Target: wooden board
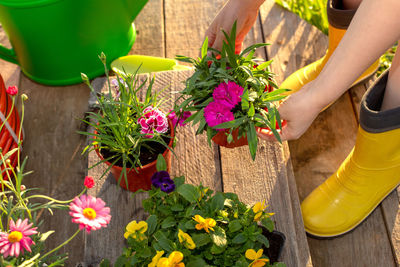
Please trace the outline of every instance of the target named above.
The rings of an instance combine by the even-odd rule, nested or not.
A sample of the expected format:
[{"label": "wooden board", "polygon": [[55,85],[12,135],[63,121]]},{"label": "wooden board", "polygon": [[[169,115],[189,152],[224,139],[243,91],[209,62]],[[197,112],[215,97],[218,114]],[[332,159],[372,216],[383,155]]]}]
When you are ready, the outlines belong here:
[{"label": "wooden board", "polygon": [[[67,87],[53,87],[40,85],[30,80],[25,76],[21,74],[20,87],[21,93],[27,94],[29,98],[25,104],[25,114],[24,123],[25,135],[23,147],[23,155],[29,157],[26,170],[35,171],[24,179],[24,183],[29,188],[41,188],[40,193],[51,196],[57,199],[66,200],[71,199],[82,191],[87,163],[85,157],[81,156],[81,152],[86,142],[86,138],[76,133],[83,126],[80,120],[84,117],[88,104],[89,90],[86,85],[81,84]],[[47,211],[43,215],[44,222],[39,231],[46,232],[54,229],[56,233],[50,236],[46,243],[48,246],[47,251],[57,246],[66,240],[78,229],[78,225],[72,223],[68,211],[56,211],[52,217]],[[83,233],[81,233],[69,244],[60,250],[61,253],[69,252],[68,266],[72,266],[83,258]]]},{"label": "wooden board", "polygon": [[[308,131],[298,140],[289,143],[298,190],[300,199],[304,199],[310,192],[332,174],[347,155],[353,146],[357,129],[357,122],[350,96],[347,92],[331,107],[319,115]],[[274,59],[273,69],[278,75],[280,81],[299,68],[309,64],[323,55],[327,46],[327,38],[295,15],[290,13],[275,5],[271,2],[263,4],[261,12],[266,41],[273,44],[267,48],[270,59]],[[327,240],[308,239],[310,247],[313,265],[320,266],[395,266],[389,240],[381,212],[378,208],[369,219],[353,232],[337,239]]]}]

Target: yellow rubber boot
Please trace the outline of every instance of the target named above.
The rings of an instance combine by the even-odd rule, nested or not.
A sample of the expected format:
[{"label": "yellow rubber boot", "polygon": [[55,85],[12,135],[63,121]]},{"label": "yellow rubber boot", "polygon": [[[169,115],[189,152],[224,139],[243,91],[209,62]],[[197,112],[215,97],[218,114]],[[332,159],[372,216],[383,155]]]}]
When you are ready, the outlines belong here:
[{"label": "yellow rubber boot", "polygon": [[[346,31],[356,10],[341,10],[339,1],[330,0],[327,7],[327,11],[329,23],[329,45],[326,53],[322,58],[298,70],[289,76],[279,87],[292,90],[286,94],[291,94],[299,90],[306,84],[315,79],[319,74],[340,42]],[[375,73],[379,66],[379,59],[371,65],[353,84],[353,86],[365,80]]]},{"label": "yellow rubber boot", "polygon": [[303,202],[301,206],[305,228],[309,234],[319,237],[334,237],[350,231],[360,224],[377,206],[385,197],[399,185],[400,181],[400,108],[379,112],[386,84],[387,78],[387,72],[365,95],[362,102],[360,114],[360,123],[355,146],[351,152],[336,172],[310,194]]}]

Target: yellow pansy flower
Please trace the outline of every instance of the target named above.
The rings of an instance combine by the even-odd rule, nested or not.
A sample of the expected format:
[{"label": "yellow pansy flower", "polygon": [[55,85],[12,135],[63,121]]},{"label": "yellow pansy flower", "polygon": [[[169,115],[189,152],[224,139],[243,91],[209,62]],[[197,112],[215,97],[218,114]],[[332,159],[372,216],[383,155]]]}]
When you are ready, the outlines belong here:
[{"label": "yellow pansy flower", "polygon": [[199,201],[203,198],[209,189],[207,188],[203,188],[205,189],[201,190],[199,199],[197,200]]},{"label": "yellow pansy flower", "polygon": [[214,231],[213,227],[217,226],[216,225],[216,221],[214,219],[210,218],[205,219],[201,216],[199,215],[195,215],[195,217],[192,217],[198,224],[195,225],[196,229],[199,230],[204,229],[208,234],[210,229],[211,230]]},{"label": "yellow pansy flower", "polygon": [[153,258],[151,263],[147,265],[149,266],[147,267],[156,267],[159,260],[164,253],[164,251],[156,251],[156,255]]},{"label": "yellow pansy flower", "polygon": [[178,234],[178,238],[180,243],[184,243],[184,244],[187,248],[192,250],[196,248],[196,246],[193,240],[190,235],[184,232],[180,229],[179,228]]},{"label": "yellow pansy flower", "polygon": [[264,203],[264,201],[262,202],[258,202],[254,205],[252,209],[255,214],[254,219],[254,221],[259,221],[261,217],[263,212],[266,208],[267,207]]},{"label": "yellow pansy flower", "polygon": [[135,239],[142,240],[146,238],[147,237],[143,234],[147,231],[148,227],[147,223],[144,221],[140,221],[138,224],[135,219],[134,221],[131,221],[126,227],[126,231],[124,235],[124,236],[127,240],[129,236],[130,236]]},{"label": "yellow pansy flower", "polygon": [[261,267],[265,265],[267,261],[268,263],[269,261],[269,259],[263,258],[261,258],[263,254],[263,249],[259,249],[256,253],[256,251],[252,249],[247,249],[245,253],[245,257],[248,259],[254,261],[247,266],[250,267]]},{"label": "yellow pansy flower", "polygon": [[177,251],[173,251],[169,256],[168,258],[164,257],[159,259],[158,264],[157,262],[157,267],[185,267],[185,263],[181,262],[183,259],[183,255],[181,252]]}]

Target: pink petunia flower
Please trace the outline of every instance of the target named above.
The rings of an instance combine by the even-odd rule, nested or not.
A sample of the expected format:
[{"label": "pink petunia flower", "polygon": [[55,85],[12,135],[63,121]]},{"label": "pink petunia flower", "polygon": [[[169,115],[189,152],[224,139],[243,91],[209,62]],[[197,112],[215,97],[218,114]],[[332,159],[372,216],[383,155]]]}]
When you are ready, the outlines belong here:
[{"label": "pink petunia flower", "polygon": [[81,197],[77,197],[71,202],[69,207],[70,211],[69,213],[72,218],[72,222],[79,224],[80,229],[85,229],[89,234],[91,230],[97,230],[103,227],[107,226],[111,219],[110,208],[105,207],[105,203],[102,199],[98,198],[88,195],[82,195]]},{"label": "pink petunia flower", "polygon": [[24,253],[24,249],[31,253],[31,245],[35,244],[29,236],[39,232],[36,231],[37,227],[32,227],[32,223],[28,224],[28,219],[22,220],[19,218],[15,224],[11,218],[10,223],[10,229],[9,233],[0,232],[0,253],[5,259],[9,256],[16,257]]},{"label": "pink petunia flower", "polygon": [[84,186],[89,189],[93,187],[95,184],[93,177],[89,176],[86,176],[84,182]]},{"label": "pink petunia flower", "polygon": [[6,93],[12,96],[16,95],[18,92],[18,87],[16,86],[10,86],[6,89]]},{"label": "pink petunia flower", "polygon": [[234,82],[230,81],[228,83],[224,83],[224,82],[220,84],[214,89],[213,93],[213,97],[214,101],[220,103],[225,106],[230,108],[230,109],[234,108],[237,104],[241,102],[241,96],[243,93],[244,89],[240,86]]},{"label": "pink petunia flower", "polygon": [[142,128],[140,133],[145,134],[146,139],[147,138],[152,138],[155,132],[160,133],[166,133],[168,130],[168,121],[166,116],[163,112],[156,108],[150,106],[143,110],[143,117],[139,118],[138,122]]},{"label": "pink petunia flower", "polygon": [[205,107],[204,111],[204,115],[206,123],[211,127],[213,127],[218,125],[222,123],[234,120],[234,115],[231,111],[229,107],[225,106],[220,103],[216,102],[211,102]]},{"label": "pink petunia flower", "polygon": [[174,127],[179,123],[179,125],[183,127],[184,126],[187,124],[183,122],[193,114],[189,111],[187,111],[183,112],[182,116],[179,118],[174,111],[171,110],[168,116],[168,117],[171,121]]}]

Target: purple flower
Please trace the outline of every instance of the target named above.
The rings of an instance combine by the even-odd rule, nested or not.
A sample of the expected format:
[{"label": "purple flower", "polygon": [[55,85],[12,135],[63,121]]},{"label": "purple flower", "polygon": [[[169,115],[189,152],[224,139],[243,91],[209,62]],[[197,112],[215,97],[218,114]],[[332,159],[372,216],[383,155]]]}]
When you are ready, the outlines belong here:
[{"label": "purple flower", "polygon": [[152,185],[157,188],[159,188],[164,192],[169,193],[175,190],[175,186],[174,182],[170,177],[169,173],[166,171],[161,171],[153,174],[153,175],[151,178]]},{"label": "purple flower", "polygon": [[119,86],[120,84],[124,85],[125,89],[128,89],[128,84],[121,78],[119,78],[119,83],[117,79],[112,79],[111,82],[112,87],[116,90],[116,98],[114,99],[118,100],[120,96],[120,90]]},{"label": "purple flower", "polygon": [[156,108],[150,106],[143,110],[143,117],[139,118],[138,122],[142,128],[141,131],[142,134],[146,134],[145,137],[150,138],[152,138],[155,132],[159,133],[163,133],[167,132],[168,128],[168,121],[165,114],[163,112]]},{"label": "purple flower", "polygon": [[211,127],[212,127],[216,126],[222,123],[234,120],[234,115],[231,111],[229,107],[223,105],[223,104],[216,102],[211,102],[205,107],[204,111],[204,115],[206,123]]},{"label": "purple flower", "polygon": [[183,122],[192,115],[190,111],[184,111],[181,117],[178,117],[174,111],[170,110],[170,114],[168,116],[169,119],[171,120],[174,127],[179,123],[180,127],[181,125],[182,127],[186,125],[187,124]]},{"label": "purple flower", "polygon": [[213,97],[214,101],[220,103],[225,106],[230,108],[230,109],[234,108],[237,104],[241,102],[241,96],[243,93],[244,89],[240,86],[234,82],[230,81],[228,83],[224,83],[224,82],[220,84],[214,89],[213,93]]}]

